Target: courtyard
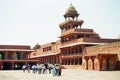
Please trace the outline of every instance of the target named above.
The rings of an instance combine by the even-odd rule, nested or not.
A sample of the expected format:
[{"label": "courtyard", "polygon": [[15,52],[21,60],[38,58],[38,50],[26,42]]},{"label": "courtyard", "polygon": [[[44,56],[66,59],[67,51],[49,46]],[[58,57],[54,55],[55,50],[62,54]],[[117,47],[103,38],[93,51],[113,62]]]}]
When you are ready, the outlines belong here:
[{"label": "courtyard", "polygon": [[0,73],[0,80],[120,80],[120,71],[95,71],[91,70],[75,69],[63,69],[62,71],[62,75],[60,76],[51,76],[53,75],[48,73],[44,74],[37,74],[39,73],[33,74],[32,71],[29,73],[26,71],[24,74],[22,70],[1,70]]}]

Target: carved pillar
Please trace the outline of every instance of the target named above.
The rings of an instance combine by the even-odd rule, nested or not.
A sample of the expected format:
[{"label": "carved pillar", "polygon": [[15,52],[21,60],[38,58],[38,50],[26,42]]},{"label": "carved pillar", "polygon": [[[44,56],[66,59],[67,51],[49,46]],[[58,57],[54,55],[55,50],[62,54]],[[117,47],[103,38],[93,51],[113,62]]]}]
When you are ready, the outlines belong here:
[{"label": "carved pillar", "polygon": [[74,66],[76,62],[76,58],[73,58],[73,64]]}]

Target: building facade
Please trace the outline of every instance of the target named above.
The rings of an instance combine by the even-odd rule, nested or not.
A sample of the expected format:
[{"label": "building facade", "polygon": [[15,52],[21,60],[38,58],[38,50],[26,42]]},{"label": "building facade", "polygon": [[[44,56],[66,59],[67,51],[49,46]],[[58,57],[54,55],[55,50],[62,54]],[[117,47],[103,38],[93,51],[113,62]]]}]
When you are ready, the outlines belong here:
[{"label": "building facade", "polygon": [[31,55],[30,59],[33,60],[39,60],[39,63],[43,64],[46,63],[51,63],[56,64],[60,63],[60,51],[59,47],[61,46],[60,41],[61,40],[59,40],[55,42],[51,42],[41,45],[37,44],[36,46],[35,44],[34,50],[36,50],[29,55]]},{"label": "building facade", "polygon": [[34,51],[33,49],[30,49],[30,46],[16,45],[0,45],[0,70],[9,70],[22,69],[22,67],[25,63],[27,65],[28,64],[32,64],[38,62],[38,60],[29,60],[30,56],[30,53]]},{"label": "building facade", "polygon": [[[40,64],[41,62],[42,64],[47,62],[50,63],[65,65],[83,65],[83,68],[86,69],[103,70],[108,70],[117,69],[117,67],[114,67],[114,68],[110,66],[109,68],[109,64],[110,65],[117,60],[118,53],[114,54],[114,52],[110,54],[109,53],[105,54],[103,52],[99,52],[99,54],[96,54],[96,52],[94,52],[95,51],[91,49],[90,48],[91,52],[89,52],[87,47],[90,47],[99,45],[103,45],[111,43],[120,41],[120,39],[111,39],[101,38],[98,33],[97,33],[92,29],[90,29],[82,28],[82,24],[85,22],[82,20],[78,20],[79,14],[75,8],[71,3],[70,5],[66,11],[64,15],[65,21],[59,24],[59,27],[61,31],[61,35],[58,37],[61,39],[55,42],[51,42],[46,44],[41,45],[37,45],[34,47],[40,46],[37,48],[35,48],[35,51],[31,53],[30,58],[30,59],[37,60],[35,59],[39,60]],[[113,60],[116,60],[112,62],[112,60],[111,60],[105,63],[105,59],[103,62],[104,62],[104,65],[103,64],[102,62],[97,62],[103,60],[103,57],[105,57],[104,59],[115,57],[114,58]],[[105,67],[102,67],[106,64],[107,65],[105,69]],[[99,60],[98,61],[95,57],[99,58]],[[117,64],[113,65],[115,66],[119,65]],[[93,54],[96,55],[97,56],[93,56]],[[97,50],[98,48],[94,49]],[[106,48],[105,48],[106,50],[108,49]],[[93,52],[95,53],[91,54]],[[112,63],[107,63],[110,62]],[[103,66],[101,66],[102,64]],[[96,60],[93,60],[94,59]],[[93,64],[94,63],[96,64]]]},{"label": "building facade", "polygon": [[64,65],[80,65],[82,64],[82,60],[83,52],[85,49],[85,47],[99,45],[103,45],[103,44],[117,41],[119,40],[115,39],[104,39],[100,37],[98,33],[97,33],[92,29],[88,29],[82,28],[82,24],[85,22],[82,20],[78,20],[78,17],[79,15],[74,6],[71,4],[66,11],[64,15],[65,21],[60,24],[59,25],[59,26],[61,30],[61,37],[60,35],[61,41],[61,49],[60,47],[61,53],[61,58],[62,62],[60,62]]},{"label": "building facade", "polygon": [[95,46],[91,47],[87,47],[85,50],[83,58],[83,64],[82,62],[83,66],[84,69],[93,70],[120,70],[120,41],[118,42],[116,42],[103,45]]},{"label": "building facade", "polygon": [[30,65],[38,63],[43,64],[45,63],[60,64],[64,66],[69,65],[73,65],[77,66],[78,65],[82,65],[84,69],[93,70],[113,70],[120,69],[120,39],[111,39],[101,38],[98,33],[97,33],[92,29],[87,29],[82,27],[82,25],[84,22],[85,21],[81,20],[78,19],[79,15],[78,11],[75,8],[71,3],[64,15],[65,21],[59,24],[59,27],[61,31],[61,35],[59,37],[60,39],[55,42],[51,42],[44,44],[41,45],[37,44],[35,46],[32,50],[30,47],[31,46],[12,45],[0,45],[0,70],[20,69],[21,69],[24,63],[25,65],[30,64]]}]

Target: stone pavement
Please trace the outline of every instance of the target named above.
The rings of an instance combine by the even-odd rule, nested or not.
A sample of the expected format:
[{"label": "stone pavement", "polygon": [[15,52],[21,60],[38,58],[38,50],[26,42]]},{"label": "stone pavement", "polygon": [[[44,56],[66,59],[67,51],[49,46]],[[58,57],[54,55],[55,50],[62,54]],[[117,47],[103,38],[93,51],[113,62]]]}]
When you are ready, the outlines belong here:
[{"label": "stone pavement", "polygon": [[120,71],[94,71],[90,70],[76,69],[63,69],[62,72],[62,76],[52,76],[52,74],[47,74],[49,73],[45,74],[33,74],[32,72],[28,73],[26,71],[24,74],[22,70],[10,70],[2,71],[1,69],[0,74],[0,80],[120,80]]}]

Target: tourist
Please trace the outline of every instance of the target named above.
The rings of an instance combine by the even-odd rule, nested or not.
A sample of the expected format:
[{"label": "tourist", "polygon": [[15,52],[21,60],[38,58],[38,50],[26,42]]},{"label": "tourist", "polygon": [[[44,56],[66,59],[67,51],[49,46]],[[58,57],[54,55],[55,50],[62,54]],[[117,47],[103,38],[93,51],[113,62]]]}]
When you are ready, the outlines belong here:
[{"label": "tourist", "polygon": [[62,68],[59,64],[58,72],[58,76],[61,76]]},{"label": "tourist", "polygon": [[51,71],[53,67],[53,64],[48,64],[48,68],[50,75],[51,73]]},{"label": "tourist", "polygon": [[54,76],[58,75],[57,74],[56,69],[56,67],[53,63],[52,74]]},{"label": "tourist", "polygon": [[37,67],[38,74],[40,74],[42,69],[41,65],[39,64],[38,63],[36,67]]},{"label": "tourist", "polygon": [[30,73],[30,64],[28,64],[27,67],[28,73]]},{"label": "tourist", "polygon": [[42,68],[43,70],[43,74],[47,73],[47,69],[44,65]]},{"label": "tourist", "polygon": [[43,74],[46,73],[47,73],[48,65],[48,63],[44,63],[43,70]]},{"label": "tourist", "polygon": [[58,75],[58,71],[59,67],[57,64],[55,68],[56,70],[56,75]]},{"label": "tourist", "polygon": [[32,71],[35,75],[36,71],[36,67],[37,69],[36,65],[32,65]]},{"label": "tourist", "polygon": [[24,65],[23,64],[22,69],[25,74],[26,65]]}]

